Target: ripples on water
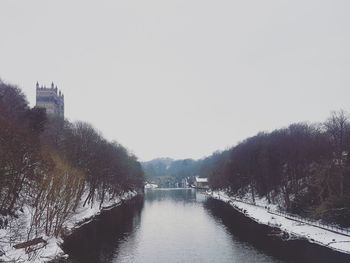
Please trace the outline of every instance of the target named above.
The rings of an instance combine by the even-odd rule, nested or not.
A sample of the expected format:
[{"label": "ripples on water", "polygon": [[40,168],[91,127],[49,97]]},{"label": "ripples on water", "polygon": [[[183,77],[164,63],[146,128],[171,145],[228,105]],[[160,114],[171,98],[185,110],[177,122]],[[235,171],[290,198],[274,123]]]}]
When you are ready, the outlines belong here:
[{"label": "ripples on water", "polygon": [[[144,198],[136,198],[131,202],[101,215],[96,221],[75,232],[65,243],[65,249],[71,257],[73,263],[126,262],[164,262],[168,263],[177,262],[234,262],[238,263],[263,262],[300,262],[300,257],[295,257],[294,252],[300,250],[299,242],[293,249],[288,251],[284,242],[272,239],[266,234],[267,229],[249,221],[224,203],[211,199],[193,189],[169,189],[163,190],[147,190]],[[308,259],[304,258],[306,262],[319,262]]]}]

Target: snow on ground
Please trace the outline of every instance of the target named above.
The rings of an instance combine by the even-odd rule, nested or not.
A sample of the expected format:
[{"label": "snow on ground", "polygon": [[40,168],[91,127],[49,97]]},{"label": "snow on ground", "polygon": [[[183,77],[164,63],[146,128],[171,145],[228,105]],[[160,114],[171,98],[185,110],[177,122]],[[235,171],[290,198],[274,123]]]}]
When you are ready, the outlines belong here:
[{"label": "snow on ground", "polygon": [[145,189],[149,189],[158,188],[158,185],[153,183],[148,183],[145,185]]},{"label": "snow on ground", "polygon": [[276,211],[276,206],[267,205],[264,199],[257,199],[256,202],[259,206],[249,204],[234,197],[230,197],[223,191],[217,191],[209,192],[207,193],[214,198],[221,200],[230,204],[237,210],[245,213],[245,215],[258,223],[277,227],[283,231],[299,238],[305,238],[310,242],[318,244],[340,252],[350,254],[350,236],[337,233],[306,223],[287,218],[282,215],[277,215],[273,212]]},{"label": "snow on ground", "polygon": [[[95,202],[92,207],[88,205],[84,207],[81,204],[77,210],[76,214],[74,214],[66,224],[65,226],[69,231],[74,230],[74,228],[79,227],[83,224],[89,223],[94,217],[98,215],[103,211],[108,210],[117,206],[120,205],[123,200],[128,200],[132,198],[137,195],[137,191],[131,191],[123,194],[113,199],[108,200],[108,197],[107,199],[103,204],[102,208],[100,210],[99,203],[100,202]],[[84,200],[84,198],[81,199]]]},{"label": "snow on ground", "polygon": [[[30,209],[25,208],[22,215],[17,220],[13,220],[7,229],[0,229],[0,262],[11,262],[26,263],[24,262],[37,263],[48,262],[56,258],[67,257],[60,246],[63,242],[62,238],[58,237],[59,238],[43,236],[43,238],[47,243],[46,245],[42,244],[37,245],[35,248],[39,248],[36,252],[26,253],[25,249],[16,249],[12,246],[25,241],[26,241],[27,229],[30,224]],[[94,217],[98,215],[103,211],[111,209],[121,204],[122,201],[131,199],[137,195],[137,191],[130,191],[104,202],[102,208],[100,208],[99,202],[95,202],[91,208],[91,205],[82,206],[82,202],[74,215],[68,220],[64,226],[66,234],[83,225],[90,222]],[[18,232],[14,232],[13,228],[18,230]]]}]

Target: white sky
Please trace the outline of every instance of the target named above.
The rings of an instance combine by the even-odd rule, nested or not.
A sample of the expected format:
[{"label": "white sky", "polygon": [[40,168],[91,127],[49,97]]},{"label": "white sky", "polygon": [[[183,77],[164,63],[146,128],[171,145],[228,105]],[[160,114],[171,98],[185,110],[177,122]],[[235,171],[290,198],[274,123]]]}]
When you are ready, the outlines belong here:
[{"label": "white sky", "polygon": [[64,91],[66,102],[66,116],[71,120],[82,120],[92,123],[109,139],[115,139],[131,150],[142,160],[148,160],[156,157],[199,158],[232,145],[260,131],[279,128],[298,121],[322,121],[328,116],[331,110],[350,109],[350,1],[330,0],[226,0],[158,0],[88,1],[66,0],[54,1],[0,0],[0,77],[4,80],[22,87],[32,106],[35,102],[35,81],[48,85],[53,81]]}]

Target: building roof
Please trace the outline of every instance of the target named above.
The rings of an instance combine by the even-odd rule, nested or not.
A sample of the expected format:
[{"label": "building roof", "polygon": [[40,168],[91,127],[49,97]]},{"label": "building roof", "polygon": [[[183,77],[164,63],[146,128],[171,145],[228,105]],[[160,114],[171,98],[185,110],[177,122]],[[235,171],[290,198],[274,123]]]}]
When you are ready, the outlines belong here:
[{"label": "building roof", "polygon": [[202,178],[196,177],[196,182],[201,183],[208,183],[208,178]]}]

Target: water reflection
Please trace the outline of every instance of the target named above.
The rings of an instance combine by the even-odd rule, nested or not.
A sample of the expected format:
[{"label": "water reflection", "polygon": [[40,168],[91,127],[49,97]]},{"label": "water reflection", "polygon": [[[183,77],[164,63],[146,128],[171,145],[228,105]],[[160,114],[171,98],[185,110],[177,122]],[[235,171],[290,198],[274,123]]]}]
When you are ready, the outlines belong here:
[{"label": "water reflection", "polygon": [[339,263],[344,262],[350,262],[350,258],[348,255],[342,254],[320,246],[312,244],[305,240],[295,240],[283,241],[278,237],[275,236],[272,229],[264,225],[260,225],[248,219],[240,213],[236,211],[229,205],[220,201],[209,198],[205,204],[205,206],[212,216],[221,224],[225,226],[230,233],[232,238],[237,242],[251,246],[267,255],[270,255],[277,258],[283,262],[308,263],[312,262],[323,263],[335,262]]},{"label": "water reflection", "polygon": [[163,188],[165,189],[159,189],[151,190],[153,189],[146,190],[145,197],[146,203],[160,202],[167,201],[178,203],[182,202],[187,203],[196,202],[197,194],[196,195],[196,190],[191,188],[185,189]]},{"label": "water reflection", "polygon": [[[311,257],[294,257],[295,252],[305,249],[305,255],[313,251],[303,247],[311,247],[304,243],[287,244],[269,236],[269,229],[251,222],[222,202],[208,198],[203,194],[192,189],[173,189],[171,190],[152,190],[146,191],[144,199],[139,197],[131,202],[106,213],[99,217],[97,221],[85,226],[77,231],[67,240],[65,248],[75,263],[106,262],[201,262],[264,262],[326,262],[324,261],[316,261]],[[321,254],[325,251],[321,249]]]},{"label": "water reflection", "polygon": [[233,242],[229,233],[223,225],[217,223],[215,219],[208,211],[204,205],[207,199],[205,195],[199,193],[192,189],[168,189],[166,190],[151,190],[146,192],[145,201],[140,227],[128,237],[125,241],[120,243],[119,253],[115,255],[113,262],[233,262],[247,262],[247,257],[252,262],[276,262],[271,258],[247,246],[242,246],[238,243]]},{"label": "water reflection", "polygon": [[141,220],[142,211],[144,203],[143,197],[137,197],[130,202],[114,209],[104,212],[94,221],[82,227],[65,240],[64,245],[65,252],[68,253],[70,258],[68,262],[77,263],[84,263],[111,262],[118,252],[120,244],[139,228]]}]

